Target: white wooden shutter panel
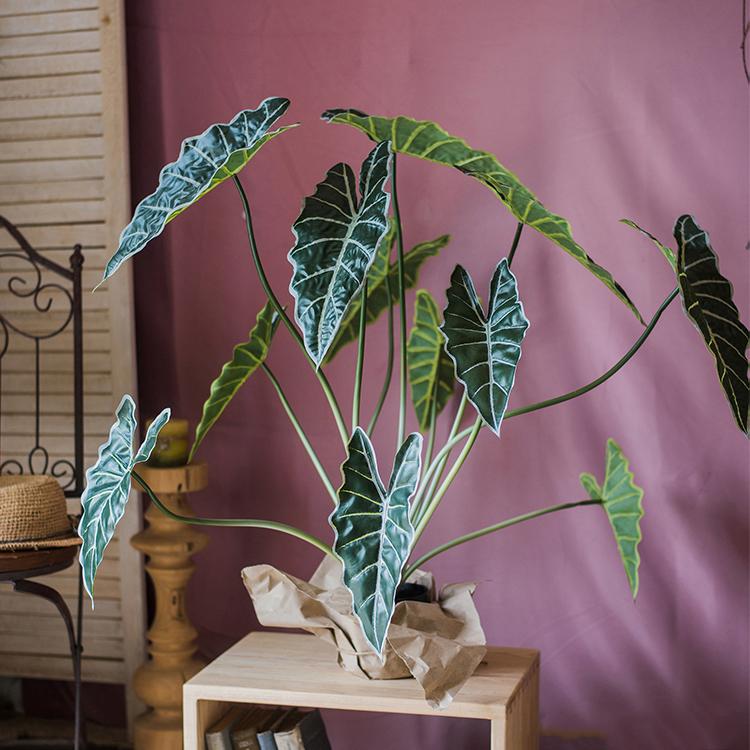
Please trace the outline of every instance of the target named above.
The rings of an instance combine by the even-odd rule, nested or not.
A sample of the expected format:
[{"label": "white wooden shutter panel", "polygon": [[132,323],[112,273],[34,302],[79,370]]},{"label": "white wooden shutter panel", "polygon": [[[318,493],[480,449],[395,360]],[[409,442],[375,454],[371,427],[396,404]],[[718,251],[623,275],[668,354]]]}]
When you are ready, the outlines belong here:
[{"label": "white wooden shutter panel", "polygon": [[[129,218],[129,184],[123,0],[0,0],[0,213],[16,224],[33,247],[64,266],[76,242],[82,245],[85,258],[83,280],[85,463],[90,466],[113,418],[114,409],[125,391],[135,395],[135,363],[131,279],[127,267],[95,294],[88,293],[101,276],[104,264]],[[137,503],[132,501],[97,577],[97,603],[94,612],[85,604],[83,680],[127,685],[136,667],[145,659],[145,628],[142,560],[126,541],[141,527]],[[64,626],[51,604],[0,586],[0,674],[61,679],[73,678]],[[46,448],[72,458],[72,332],[65,331],[45,353],[41,382],[43,398],[42,435]],[[3,364],[3,459],[29,452],[31,353],[17,337]],[[49,583],[63,593],[71,611],[75,611],[78,566],[50,577]],[[19,299],[0,291],[0,306],[22,312]],[[6,233],[0,232],[0,252],[18,248]],[[128,688],[128,713],[131,720],[139,706]],[[70,511],[78,512],[78,500],[73,500]]]}]

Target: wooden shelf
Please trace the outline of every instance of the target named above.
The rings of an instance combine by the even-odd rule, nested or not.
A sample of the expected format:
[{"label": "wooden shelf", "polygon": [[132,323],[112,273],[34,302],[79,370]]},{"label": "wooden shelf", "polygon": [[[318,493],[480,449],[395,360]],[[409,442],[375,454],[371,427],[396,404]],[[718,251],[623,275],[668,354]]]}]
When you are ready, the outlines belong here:
[{"label": "wooden shelf", "polygon": [[183,689],[184,750],[203,750],[205,729],[233,703],[251,703],[485,719],[491,722],[491,750],[536,750],[538,746],[538,727],[539,653],[533,650],[489,647],[484,661],[446,709],[439,712],[429,707],[417,682],[412,679],[380,681],[363,679],[342,670],[337,664],[334,648],[313,636],[282,633],[256,632],[248,635],[187,682]]}]

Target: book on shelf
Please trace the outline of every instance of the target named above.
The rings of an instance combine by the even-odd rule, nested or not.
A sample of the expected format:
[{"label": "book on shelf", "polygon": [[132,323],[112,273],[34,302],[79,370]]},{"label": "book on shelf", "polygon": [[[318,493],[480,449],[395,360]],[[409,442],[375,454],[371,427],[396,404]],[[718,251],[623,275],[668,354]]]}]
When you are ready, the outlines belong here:
[{"label": "book on shelf", "polygon": [[206,731],[205,736],[206,750],[331,750],[321,713],[317,710],[307,710],[260,705],[238,705],[231,708]]},{"label": "book on shelf", "polygon": [[241,720],[236,724],[232,733],[232,750],[278,750],[273,736],[272,728],[289,710],[271,706],[257,705],[249,708]]},{"label": "book on shelf", "polygon": [[319,710],[306,711],[298,709],[294,709],[281,719],[274,729],[274,734],[277,750],[331,750],[325,727]]},{"label": "book on shelf", "polygon": [[237,705],[230,709],[210,727],[206,730],[205,739],[206,750],[233,750],[231,737],[233,729],[242,718],[247,710],[247,706]]}]

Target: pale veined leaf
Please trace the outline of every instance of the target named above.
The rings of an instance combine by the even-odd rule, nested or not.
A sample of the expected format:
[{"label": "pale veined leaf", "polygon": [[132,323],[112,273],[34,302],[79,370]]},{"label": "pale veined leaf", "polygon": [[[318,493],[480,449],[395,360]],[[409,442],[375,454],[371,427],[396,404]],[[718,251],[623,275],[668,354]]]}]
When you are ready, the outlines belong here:
[{"label": "pale veined leaf", "polygon": [[268,301],[257,316],[256,324],[249,334],[248,340],[234,347],[232,359],[223,366],[219,375],[211,384],[209,397],[204,404],[201,420],[196,428],[194,441],[190,452],[189,461],[191,461],[200,444],[208,432],[221,415],[230,401],[248,379],[266,359],[272,338],[277,326],[279,318],[272,304]]},{"label": "pale veined leaf", "polygon": [[225,180],[238,173],[266,141],[295,126],[286,126],[274,131],[268,130],[286,110],[290,103],[287,98],[273,97],[263,101],[256,110],[242,110],[228,123],[213,124],[199,136],[189,137],[183,141],[178,159],[161,169],[157,189],[139,203],[130,222],[121,233],[117,250],[106,264],[103,281],[110,277],[124,262],[142,250],[149,242],[163,231],[167,223]]},{"label": "pale veined leaf", "polygon": [[446,350],[455,363],[456,375],[465,388],[468,399],[488,426],[498,435],[514,382],[516,369],[521,353],[521,344],[529,324],[519,300],[515,277],[510,270],[506,259],[502,259],[495,270],[491,283],[488,314],[483,311],[470,276],[459,264],[451,275],[451,285],[447,291],[448,303],[444,311],[444,321],[441,329],[446,339]]},{"label": "pale veined leaf", "polygon": [[674,251],[669,247],[662,244],[656,237],[633,221],[628,219],[621,219],[622,223],[638,231],[651,240],[664,256],[675,271],[677,267],[677,261]]},{"label": "pale veined leaf", "polygon": [[678,280],[685,310],[701,334],[715,361],[719,379],[729,403],[736,422],[743,433],[748,434],[748,411],[750,407],[750,384],[748,378],[747,350],[750,334],[747,328],[740,320],[738,310],[732,298],[732,284],[719,272],[717,256],[712,248],[708,234],[696,223],[692,216],[683,215],[676,222],[674,233],[678,248],[677,262]]},{"label": "pale veined leaf", "polygon": [[487,185],[518,220],[544,235],[574,258],[602,282],[643,322],[640,313],[623,288],[608,271],[596,263],[574,239],[569,222],[564,218],[549,211],[525,185],[491,153],[471,148],[466,142],[449,134],[433,121],[418,121],[402,116],[394,118],[371,116],[353,109],[331,109],[322,114],[323,119],[330,122],[348,124],[360,130],[376,141],[391,139],[393,151],[453,167]]},{"label": "pale veined leaf", "polygon": [[95,576],[103,557],[105,548],[112,538],[116,527],[124,513],[130,490],[131,474],[135,464],[148,459],[156,443],[159,431],[170,418],[170,409],[165,409],[153,420],[139,449],[133,455],[133,441],[137,425],[133,399],[126,394],[118,406],[115,423],[111,427],[108,440],[99,447],[97,462],[86,471],[86,486],[81,496],[82,515],[77,531],[82,540],[80,556],[84,586],[92,601]]},{"label": "pale veined leaf", "polygon": [[416,293],[414,323],[408,340],[407,353],[408,376],[411,388],[412,398],[420,429],[427,430],[430,425],[433,406],[438,416],[450,399],[455,382],[453,361],[445,350],[445,340],[440,330],[440,319],[438,307],[428,291],[420,289]]},{"label": "pale veined leaf", "polygon": [[638,547],[642,538],[640,523],[643,513],[642,501],[643,497],[643,490],[635,484],[633,475],[629,468],[629,463],[618,444],[611,437],[607,443],[606,464],[604,484],[600,486],[593,475],[586,473],[580,475],[581,484],[592,500],[600,500],[610,522],[634,600],[637,596],[639,585],[639,572],[640,558]]},{"label": "pale veined leaf", "polygon": [[305,198],[302,211],[292,228],[296,241],[288,256],[294,270],[290,290],[295,300],[295,318],[302,332],[306,349],[316,365],[320,365],[333,342],[352,302],[357,295],[374,260],[378,244],[388,228],[387,216],[390,197],[384,186],[390,175],[391,155],[390,145],[386,140],[376,146],[363,163],[360,173],[360,199],[357,194],[353,170],[343,162],[331,168],[312,196]]},{"label": "pale veined leaf", "polygon": [[415,530],[409,519],[409,501],[419,482],[422,438],[418,433],[410,434],[396,455],[388,488],[384,486],[379,474],[374,450],[366,433],[357,426],[349,442],[347,458],[342,467],[343,484],[339,491],[339,503],[329,519],[335,531],[334,551],[342,562],[344,582],[352,596],[353,610],[361,625],[364,636],[377,653],[381,655],[395,606],[395,597],[404,565],[409,555]]}]

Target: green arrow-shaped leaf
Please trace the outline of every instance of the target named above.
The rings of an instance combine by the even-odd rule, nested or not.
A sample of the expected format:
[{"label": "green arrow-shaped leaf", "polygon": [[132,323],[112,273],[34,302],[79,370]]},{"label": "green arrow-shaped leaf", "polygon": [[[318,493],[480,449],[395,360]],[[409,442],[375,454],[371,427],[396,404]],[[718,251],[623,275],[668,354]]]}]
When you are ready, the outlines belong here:
[{"label": "green arrow-shaped leaf", "polygon": [[653,242],[653,244],[657,247],[667,260],[674,270],[677,268],[677,261],[674,251],[669,247],[663,244],[652,234],[633,221],[628,219],[621,219],[620,221],[624,224],[640,232]]},{"label": "green arrow-shaped leaf", "polygon": [[342,562],[344,583],[351,592],[354,612],[359,620],[365,637],[377,653],[381,655],[395,606],[395,596],[403,568],[410,552],[414,530],[409,518],[409,501],[419,481],[422,438],[418,433],[410,434],[396,455],[388,489],[384,487],[379,474],[374,450],[366,433],[357,426],[348,444],[348,456],[342,467],[343,484],[338,493],[339,502],[329,520],[335,531],[334,550]]},{"label": "green arrow-shaped leaf", "polygon": [[446,349],[454,362],[457,376],[466,389],[467,397],[490,428],[498,435],[514,382],[516,369],[521,353],[521,344],[529,324],[519,300],[515,277],[508,267],[507,260],[503,259],[497,266],[491,282],[488,315],[484,314],[470,275],[458,264],[451,277],[451,285],[447,291],[448,304],[444,312],[444,322],[441,329],[446,339]]},{"label": "green arrow-shaped leaf", "polygon": [[[390,304],[396,304],[399,298],[397,265],[389,262],[391,251],[396,235],[395,225],[391,222],[388,231],[379,244],[374,261],[368,275],[367,316],[368,325],[376,320],[388,308],[389,302],[388,290],[390,287]],[[404,257],[404,273],[405,289],[411,289],[416,285],[421,267],[426,260],[437,255],[450,241],[450,235],[443,235],[435,239],[415,245]],[[329,362],[345,345],[357,339],[359,332],[359,314],[361,303],[361,296],[357,296],[351,304],[336,338],[325,359]]]},{"label": "green arrow-shaped leaf", "polygon": [[137,424],[135,417],[135,405],[132,398],[126,394],[117,409],[115,422],[110,429],[108,440],[99,447],[97,462],[86,471],[86,486],[81,496],[82,515],[77,532],[83,541],[80,556],[84,585],[93,603],[93,589],[95,576],[104,554],[104,549],[112,538],[117,524],[123,516],[130,491],[131,473],[135,464],[148,459],[155,445],[159,432],[170,417],[170,409],[164,409],[150,425],[145,438],[137,453],[133,454],[133,440]]},{"label": "green arrow-shaped leaf", "polygon": [[357,196],[353,171],[347,164],[341,163],[331,168],[312,196],[305,198],[302,211],[292,227],[296,242],[288,256],[294,270],[290,290],[295,300],[295,318],[303,333],[306,349],[315,363],[319,366],[333,342],[352,301],[359,291],[374,260],[378,244],[388,228],[387,214],[390,196],[384,187],[390,173],[391,155],[390,144],[385,141],[376,146],[363,163],[360,173],[361,203]]},{"label": "green arrow-shaped leaf", "polygon": [[639,585],[638,573],[640,562],[638,546],[642,538],[640,523],[643,513],[642,500],[644,491],[633,482],[633,475],[629,468],[629,463],[618,444],[611,437],[607,443],[606,464],[604,484],[601,488],[593,475],[584,473],[579,476],[584,489],[593,500],[600,500],[610,522],[630,586],[633,598],[637,596]]},{"label": "green arrow-shaped leaf", "polygon": [[719,271],[717,257],[712,248],[708,234],[687,214],[677,219],[674,231],[678,249],[677,262],[678,280],[685,310],[698,329],[715,360],[719,379],[728,400],[736,422],[744,434],[748,434],[748,411],[750,407],[750,384],[748,380],[748,366],[747,351],[750,335],[747,328],[740,320],[738,310],[732,299],[733,289],[731,283]]},{"label": "green arrow-shaped leaf", "polygon": [[118,248],[106,265],[103,281],[110,277],[125,261],[140,251],[155,237],[162,233],[167,223],[222,182],[240,171],[265,142],[294,126],[288,126],[269,132],[269,128],[287,110],[289,99],[274,97],[263,101],[256,110],[242,110],[228,124],[213,124],[200,135],[183,140],[178,159],[161,169],[157,189],[138,204],[131,221],[121,233]]},{"label": "green arrow-shaped leaf", "polygon": [[412,398],[420,429],[425,430],[429,428],[434,403],[436,415],[440,413],[451,397],[455,381],[453,361],[445,350],[445,340],[440,330],[440,319],[438,307],[428,291],[420,289],[416,293],[415,305],[414,324],[409,337],[407,349],[408,374],[411,387]]},{"label": "green arrow-shaped leaf", "polygon": [[221,415],[230,401],[248,379],[266,359],[272,338],[277,326],[279,318],[272,304],[268,302],[256,317],[256,324],[249,334],[248,340],[234,348],[232,359],[223,366],[219,376],[211,383],[209,399],[204,403],[201,421],[196,427],[194,441],[190,452],[189,461],[191,461],[200,444],[208,432]]},{"label": "green arrow-shaped leaf", "polygon": [[394,118],[370,116],[352,109],[331,109],[323,113],[323,119],[335,123],[342,123],[354,126],[376,141],[390,139],[394,151],[453,167],[487,185],[499,198],[517,219],[544,235],[573,257],[601,281],[643,322],[641,315],[625,291],[607,270],[597,264],[573,238],[569,221],[549,211],[519,179],[516,175],[501,164],[491,153],[471,148],[466,142],[449,134],[433,121],[418,121],[402,116]]}]

